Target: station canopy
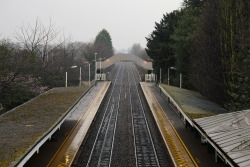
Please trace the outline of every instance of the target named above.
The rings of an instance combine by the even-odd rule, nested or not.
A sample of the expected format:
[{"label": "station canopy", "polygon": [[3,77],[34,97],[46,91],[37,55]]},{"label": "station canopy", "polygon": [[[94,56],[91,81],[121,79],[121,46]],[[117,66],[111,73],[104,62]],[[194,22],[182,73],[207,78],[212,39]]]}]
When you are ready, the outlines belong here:
[{"label": "station canopy", "polygon": [[233,162],[239,166],[250,166],[250,110],[242,110],[244,111],[230,112],[232,113],[221,114],[214,116],[196,119],[194,120],[197,125],[204,131],[209,140],[210,140],[222,150],[225,155],[230,158]]}]

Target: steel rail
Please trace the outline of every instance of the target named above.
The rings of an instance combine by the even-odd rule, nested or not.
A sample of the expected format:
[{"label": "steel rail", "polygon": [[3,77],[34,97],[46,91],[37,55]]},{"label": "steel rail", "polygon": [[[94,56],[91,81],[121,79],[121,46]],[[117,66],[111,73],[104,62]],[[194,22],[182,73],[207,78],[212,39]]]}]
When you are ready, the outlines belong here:
[{"label": "steel rail", "polygon": [[[117,118],[119,111],[119,106],[121,94],[122,82],[124,71],[123,73],[124,69],[124,64],[123,66],[122,75],[120,81],[121,79],[120,90],[119,95],[117,103],[118,106],[116,111],[115,118],[113,133],[113,135],[111,134],[112,135],[111,148],[110,147],[106,147],[105,149],[105,145],[107,144],[111,144],[110,143],[105,143],[110,141],[107,141],[107,137],[110,124],[111,124],[110,121],[111,121],[113,112],[112,111],[111,115],[108,126],[106,132],[102,147],[98,162],[98,163],[97,167],[102,166],[103,152],[108,152],[106,151],[110,149],[110,155],[108,163],[107,161],[109,167],[110,165],[111,167],[111,162],[113,149],[114,143],[115,132],[116,130]],[[105,156],[108,154],[104,155]]]},{"label": "steel rail", "polygon": [[[133,84],[135,84],[136,91],[136,95],[137,95],[139,100],[139,104],[143,114],[143,117],[145,121],[146,126],[146,130],[148,134],[150,139],[150,143],[153,149],[153,155],[154,153],[153,157],[155,157],[156,165],[156,166],[160,166],[158,158],[156,152],[153,140],[152,141],[152,136],[150,132],[149,126],[146,118],[145,112],[143,108],[141,99],[139,93],[136,83],[134,74],[132,69],[130,67],[130,71],[132,71],[133,80],[134,80]],[[136,164],[137,162],[136,166],[142,166],[142,164],[137,161],[139,161],[138,158],[137,151],[136,138],[135,134],[138,135],[140,135],[134,132],[135,130],[135,125],[133,111],[130,112],[132,112],[133,131],[134,135],[135,150],[136,158]],[[130,94],[130,98],[132,98],[132,94]],[[132,110],[133,110],[132,104],[131,102],[131,106]],[[152,161],[152,156],[150,158]],[[129,87],[130,89],[132,88],[130,87]],[[132,99],[129,100],[132,101]],[[131,90],[130,91],[131,93]],[[151,164],[150,165],[151,167]]]},{"label": "steel rail", "polygon": [[[128,71],[127,69],[128,75],[129,89],[130,103],[130,109],[131,111],[130,112],[132,120],[132,127],[135,127],[134,126],[133,111],[132,107],[131,92],[130,84],[131,84],[129,81],[129,76],[130,76]],[[136,143],[135,136],[135,132],[134,128],[133,128],[132,129],[133,133],[134,145],[135,150],[134,153],[135,153],[136,167],[138,166],[137,153]]]},{"label": "steel rail", "polygon": [[[121,67],[125,68],[124,67],[124,64],[121,64],[117,73],[113,87],[111,91],[111,93],[108,101],[107,106],[105,110],[104,115],[102,119],[101,124],[98,130],[93,146],[91,150],[91,151],[86,167],[90,166],[90,163],[93,157],[93,155],[94,151],[97,146],[97,142],[100,135],[101,131],[103,132],[104,128],[109,124],[106,124],[107,120],[109,122],[112,116],[112,113],[109,112],[111,112],[110,110],[107,114],[108,109],[110,106],[110,102],[115,100],[114,99],[113,97],[113,100],[111,100],[116,86],[117,86],[117,83],[118,77],[121,72]],[[104,144],[104,143],[105,142],[101,143]],[[123,74],[123,69],[122,72]],[[104,123],[104,127],[103,125]],[[106,130],[107,132],[107,129]],[[98,162],[99,164],[99,161]]]},{"label": "steel rail", "polygon": [[[120,90],[119,98],[118,105],[117,113],[116,117],[115,126],[113,138],[112,145],[111,154],[110,158],[110,162],[109,166],[111,166],[113,151],[114,144],[114,140],[116,129],[117,120],[119,108],[120,108],[120,105],[119,105],[121,97],[121,92],[122,84],[121,82]],[[124,72],[122,74],[122,75],[121,79],[122,77],[121,81],[122,81],[123,77],[123,74]],[[123,64],[123,72],[124,71],[124,66]]]},{"label": "steel rail", "polygon": [[[107,116],[105,117],[105,116],[107,112],[108,106],[109,108],[109,103],[110,103],[113,92],[115,87],[117,78],[119,73],[121,69],[121,64],[120,66],[117,73],[115,80],[115,82],[111,91],[111,93],[110,97],[108,101],[108,104],[105,110],[104,115],[101,121],[101,124],[98,130],[93,146],[91,150],[91,152],[86,166],[88,167],[90,162],[92,158],[93,153],[95,148],[98,137],[103,126],[102,126],[104,122],[105,118],[108,118],[107,117]],[[109,116],[109,113],[108,114]]]}]

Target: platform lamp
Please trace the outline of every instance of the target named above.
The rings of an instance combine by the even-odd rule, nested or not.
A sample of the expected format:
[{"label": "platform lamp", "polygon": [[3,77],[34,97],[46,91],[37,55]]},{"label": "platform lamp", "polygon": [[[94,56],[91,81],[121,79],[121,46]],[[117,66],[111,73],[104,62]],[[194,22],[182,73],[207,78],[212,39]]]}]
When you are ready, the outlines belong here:
[{"label": "platform lamp", "polygon": [[102,69],[101,62],[102,58],[99,59],[100,65],[100,81],[102,77],[101,76],[101,67]]},{"label": "platform lamp", "polygon": [[[65,79],[66,77],[65,82],[65,87],[67,87],[67,83],[68,79],[67,71],[66,70]],[[72,66],[69,68],[73,68],[71,69],[78,67],[76,66]]]},{"label": "platform lamp", "polygon": [[91,78],[90,71],[90,62],[86,61],[83,63],[88,64],[89,68],[89,79],[88,84],[90,87],[90,76]]},{"label": "platform lamp", "polygon": [[96,61],[96,57],[97,53],[95,53],[95,81],[96,79],[96,71],[97,69],[96,64],[97,66]]},{"label": "platform lamp", "polygon": [[[168,68],[168,86],[169,84],[169,69],[176,70],[176,68],[175,67],[172,67]],[[182,73],[180,73],[180,88],[182,88]]]}]

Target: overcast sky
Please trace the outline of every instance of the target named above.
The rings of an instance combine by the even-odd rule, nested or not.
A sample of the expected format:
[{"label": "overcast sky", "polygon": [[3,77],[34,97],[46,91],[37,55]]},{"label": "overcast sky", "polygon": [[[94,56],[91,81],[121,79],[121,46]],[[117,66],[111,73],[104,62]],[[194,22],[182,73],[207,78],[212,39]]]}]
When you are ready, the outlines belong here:
[{"label": "overcast sky", "polygon": [[0,0],[0,30],[1,38],[5,37],[8,38],[13,39],[13,34],[15,30],[23,24],[26,25],[34,25],[36,18],[39,18],[43,24],[48,25],[50,17],[56,26],[62,29],[66,35],[71,35],[74,41],[78,41],[87,42],[93,40],[100,30],[101,31],[104,27],[110,34],[112,39],[113,45],[116,50],[121,50],[129,48],[135,43],[140,43],[142,47],[146,47],[146,41],[145,39],[154,29],[155,22],[159,22],[162,18],[164,14],[169,13],[174,10],[179,9],[183,0]]}]

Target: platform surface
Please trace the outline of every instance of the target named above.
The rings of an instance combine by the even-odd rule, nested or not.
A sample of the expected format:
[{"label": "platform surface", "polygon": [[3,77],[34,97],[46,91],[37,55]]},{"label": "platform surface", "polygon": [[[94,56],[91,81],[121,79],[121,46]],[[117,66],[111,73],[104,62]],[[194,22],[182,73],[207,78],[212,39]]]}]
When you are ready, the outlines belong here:
[{"label": "platform surface", "polygon": [[91,92],[91,94],[89,98],[87,95],[88,100],[83,99],[76,107],[74,112],[73,112],[71,117],[67,120],[70,121],[74,120],[77,121],[77,122],[74,127],[69,134],[60,148],[56,153],[47,166],[52,166],[50,167],[59,166],[64,167],[71,166],[76,155],[87,133],[96,114],[107,91],[109,87],[110,83],[111,82],[103,82],[103,84],[97,88],[96,88],[94,92]]},{"label": "platform surface", "polygon": [[57,125],[57,123],[61,121],[69,111],[77,102],[84,94],[88,89],[88,87],[72,87],[68,88],[54,88],[43,94],[12,110],[0,116],[0,167],[16,165],[37,143]]},{"label": "platform surface", "polygon": [[198,118],[216,115],[224,113],[225,113],[229,112],[217,104],[209,100],[205,97],[198,93],[190,90],[178,88],[179,87],[170,86],[165,84],[161,84],[158,86],[162,89],[163,93],[170,95],[171,97],[177,104],[182,110],[185,114],[187,116],[192,120]]},{"label": "platform surface", "polygon": [[155,97],[148,86],[146,82],[140,82],[141,86],[149,106],[156,121],[158,127],[160,131],[166,146],[168,149],[172,159],[174,162],[175,166],[186,166],[193,167],[197,166],[197,165],[192,156],[187,149],[185,145],[182,141],[172,124],[163,110]]},{"label": "platform surface", "polygon": [[216,163],[215,160],[214,154],[209,153],[208,150],[208,146],[203,144],[201,144],[201,140],[199,135],[190,127],[187,127],[184,123],[180,116],[175,110],[177,108],[173,108],[172,104],[167,101],[169,100],[165,98],[165,95],[163,95],[163,91],[159,91],[159,87],[155,86],[155,83],[151,83],[147,82],[147,84],[153,94],[159,103],[166,115],[167,115],[168,119],[172,124],[179,135],[183,142],[186,146],[190,153],[193,157],[199,167],[212,167],[210,166],[217,167],[222,167],[226,166],[222,163]]}]

